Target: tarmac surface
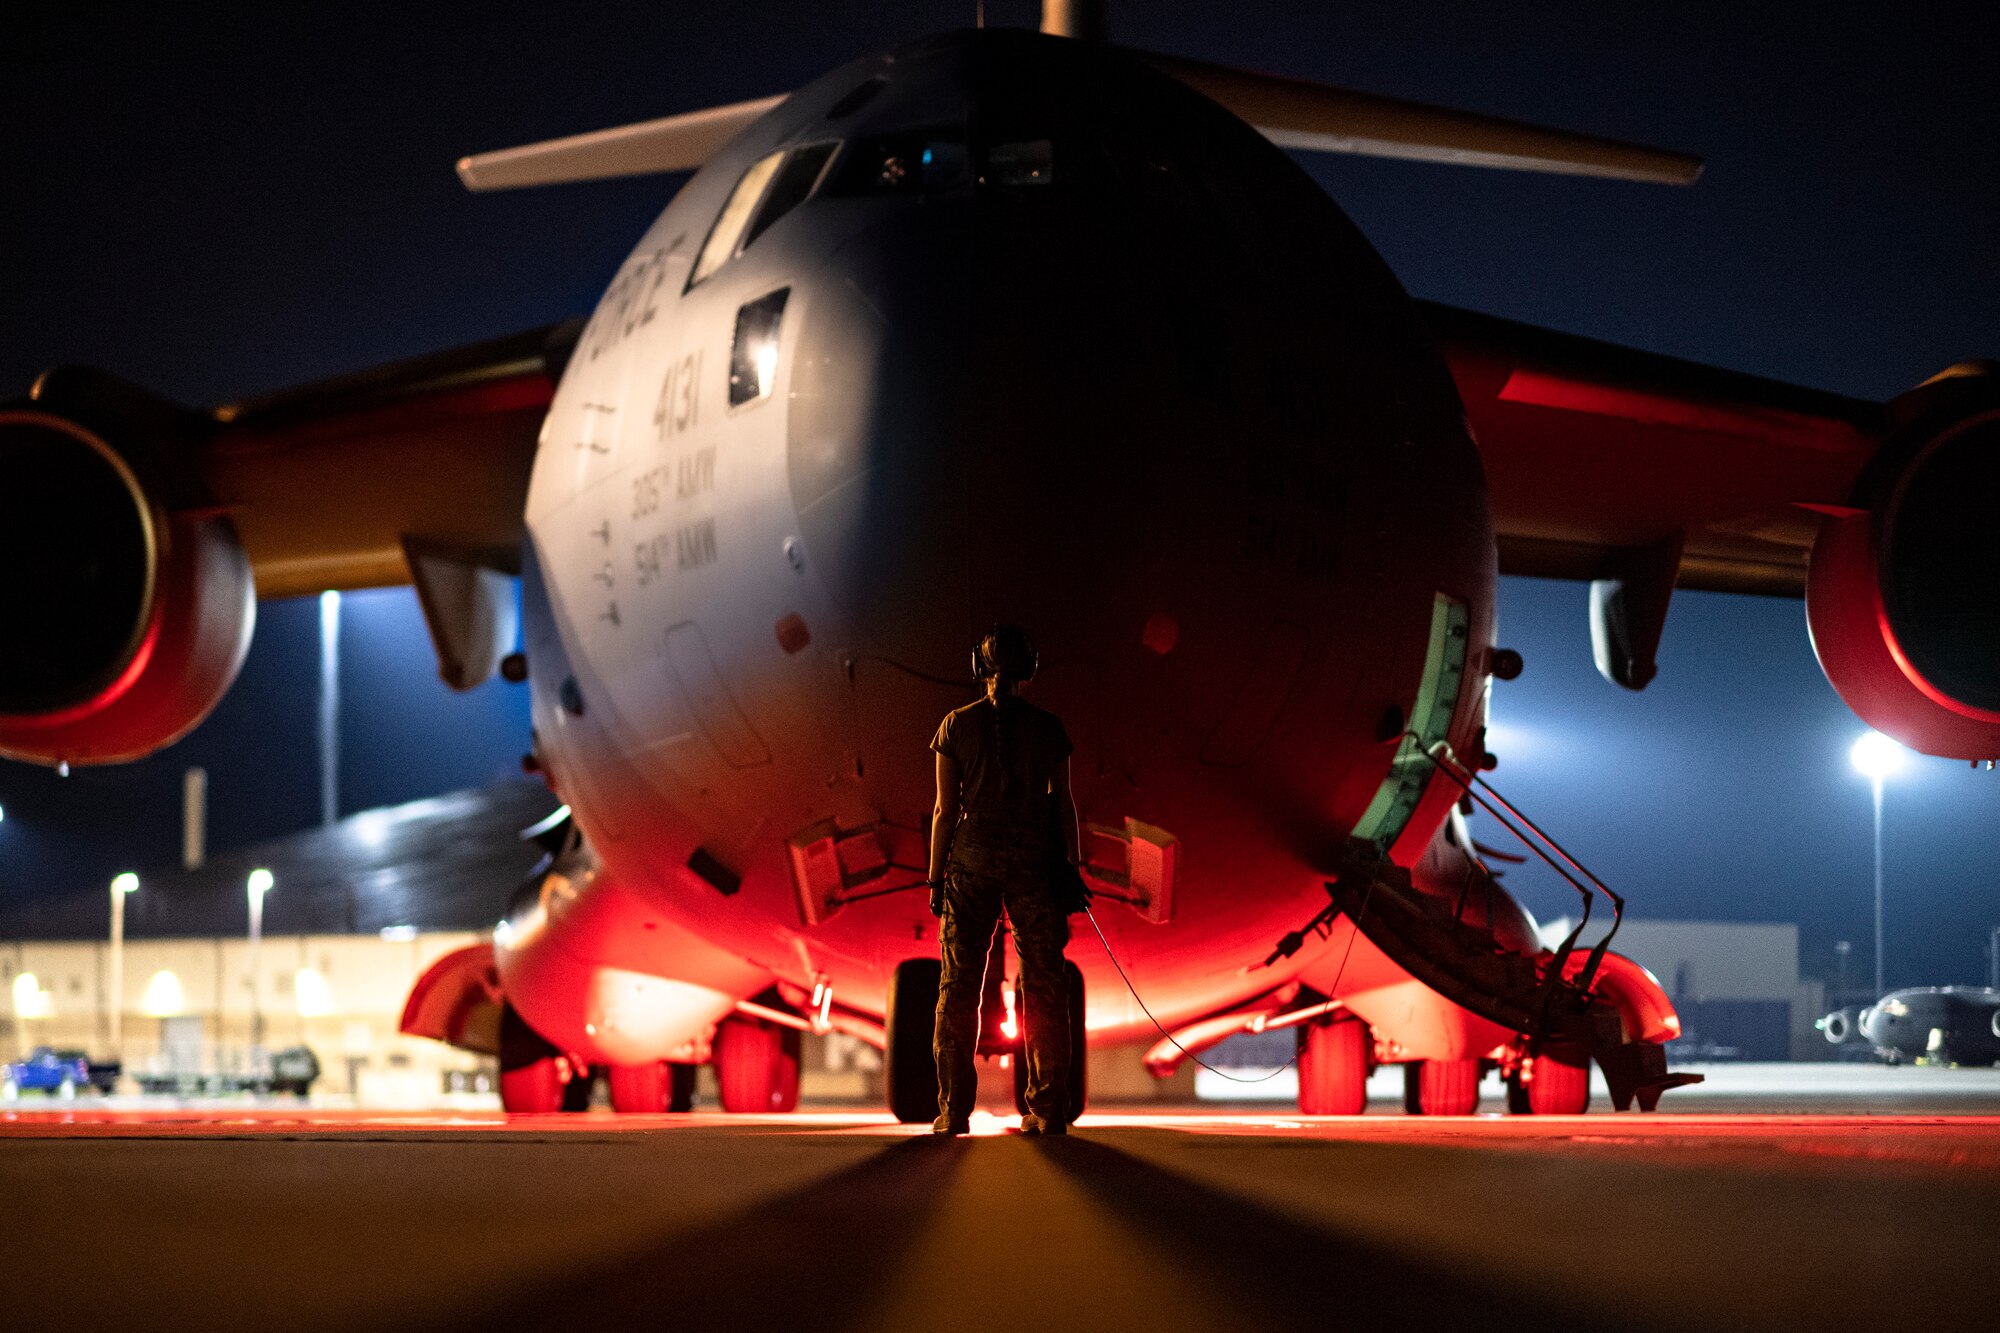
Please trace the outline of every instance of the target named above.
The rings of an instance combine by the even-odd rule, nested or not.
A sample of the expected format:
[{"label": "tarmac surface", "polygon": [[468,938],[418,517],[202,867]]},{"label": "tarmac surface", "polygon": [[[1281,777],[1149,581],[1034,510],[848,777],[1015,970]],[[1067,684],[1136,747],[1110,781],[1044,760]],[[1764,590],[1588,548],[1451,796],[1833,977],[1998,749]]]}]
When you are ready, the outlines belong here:
[{"label": "tarmac surface", "polygon": [[1268,1113],[1090,1114],[1068,1139],[1026,1139],[982,1112],[970,1140],[943,1140],[864,1114],[507,1117],[495,1112],[26,1109],[0,1114],[0,1241],[10,1327],[343,1330],[546,1328],[1045,1330],[1482,1329],[1990,1329],[2000,1325],[2000,1115],[1721,1115],[1315,1119]]}]

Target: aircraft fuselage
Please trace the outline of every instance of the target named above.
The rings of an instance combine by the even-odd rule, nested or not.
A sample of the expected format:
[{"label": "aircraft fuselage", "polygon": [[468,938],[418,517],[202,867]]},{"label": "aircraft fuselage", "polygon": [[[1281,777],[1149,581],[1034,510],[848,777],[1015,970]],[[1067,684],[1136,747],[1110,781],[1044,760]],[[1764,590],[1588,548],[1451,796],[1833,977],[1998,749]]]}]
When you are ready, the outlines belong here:
[{"label": "aircraft fuselage", "polygon": [[[1493,625],[1495,550],[1481,469],[1449,374],[1392,273],[1342,213],[1285,154],[1228,113],[1161,75],[1095,46],[999,31],[941,37],[842,68],[795,94],[694,175],[627,259],[577,347],[544,428],[529,498],[525,610],[538,751],[596,858],[527,914],[567,913],[566,957],[628,977],[676,977],[675,1021],[619,1024],[617,1003],[537,1004],[525,974],[553,975],[502,936],[501,970],[518,1005],[551,1039],[608,1060],[655,1059],[760,985],[829,986],[840,1006],[878,1015],[893,966],[937,948],[916,849],[933,799],[929,740],[942,714],[974,697],[967,648],[996,619],[1027,625],[1043,651],[1031,698],[1063,717],[1076,747],[1073,776],[1094,862],[1116,873],[1129,820],[1171,837],[1177,853],[1169,913],[1101,903],[1096,916],[1152,1009],[1170,1023],[1268,992],[1344,936],[1262,969],[1275,940],[1320,909],[1332,854],[1354,832],[1415,865],[1458,795],[1420,759],[1395,761],[1406,730],[1478,762]],[[795,853],[817,828],[847,863],[876,851],[888,865],[808,924]],[[1092,938],[1071,949],[1086,974],[1092,1035],[1135,1036],[1144,1023]],[[622,905],[591,915],[592,892]]]}]

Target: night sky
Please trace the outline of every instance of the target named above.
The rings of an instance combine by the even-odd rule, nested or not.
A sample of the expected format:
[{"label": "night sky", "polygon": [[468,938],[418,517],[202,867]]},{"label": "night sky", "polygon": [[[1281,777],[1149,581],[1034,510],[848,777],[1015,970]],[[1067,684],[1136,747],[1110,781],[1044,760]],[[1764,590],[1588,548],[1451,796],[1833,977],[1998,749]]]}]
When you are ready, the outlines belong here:
[{"label": "night sky", "polygon": [[[239,20],[191,19],[171,7],[47,6],[9,15],[0,66],[0,392],[20,391],[51,364],[89,362],[188,403],[206,404],[583,313],[678,182],[672,177],[476,197],[459,189],[450,166],[462,154],[790,89],[851,56],[972,19],[972,3],[817,4],[258,7]],[[1832,7],[1545,5],[1235,3],[1114,7],[1113,35],[1131,44],[1693,151],[1709,171],[1693,190],[1339,158],[1303,159],[1419,296],[1857,396],[1888,398],[1959,358],[2000,354],[2000,85],[1991,77],[2000,13],[1989,6],[1876,7],[1848,18]],[[1523,678],[1495,686],[1497,784],[1632,899],[1635,916],[1800,922],[1807,971],[1830,976],[1833,940],[1852,939],[1857,974],[1870,966],[1869,790],[1844,757],[1860,727],[1817,672],[1798,602],[1680,593],[1670,614],[1658,682],[1637,696],[1604,683],[1590,667],[1584,587],[1510,579],[1502,594],[1502,640],[1526,655]],[[146,763],[68,777],[0,762],[0,894],[23,895],[97,882],[121,865],[167,865],[177,856],[179,772],[191,763],[211,770],[211,847],[223,850],[306,826],[317,817],[317,608],[303,601],[264,603],[250,660],[233,694],[194,736]],[[342,803],[348,811],[485,781],[511,771],[527,740],[526,695],[498,682],[460,697],[439,684],[412,595],[396,589],[346,598]],[[1891,985],[1979,980],[1987,931],[2000,923],[2000,776],[1920,759],[1887,795]],[[1524,871],[1507,881],[1545,918],[1570,902]],[[991,22],[1028,22],[1031,5],[992,3]]]}]

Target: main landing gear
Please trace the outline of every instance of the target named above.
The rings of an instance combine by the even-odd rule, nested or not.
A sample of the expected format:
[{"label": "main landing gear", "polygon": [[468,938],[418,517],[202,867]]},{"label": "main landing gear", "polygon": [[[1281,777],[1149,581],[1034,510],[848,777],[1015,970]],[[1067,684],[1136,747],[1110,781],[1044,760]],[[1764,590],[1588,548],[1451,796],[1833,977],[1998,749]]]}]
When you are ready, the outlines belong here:
[{"label": "main landing gear", "polygon": [[1476,1058],[1413,1062],[1404,1066],[1404,1104],[1406,1113],[1428,1115],[1471,1115],[1478,1109],[1483,1062]]},{"label": "main landing gear", "polygon": [[698,1065],[658,1061],[639,1065],[610,1067],[606,1073],[612,1110],[623,1113],[686,1112],[692,1110]]},{"label": "main landing gear", "polygon": [[586,1070],[576,1070],[568,1058],[527,1024],[510,1004],[502,1006],[500,1026],[500,1092],[503,1109],[512,1113],[541,1113],[575,1109],[565,1103],[572,1082],[581,1085],[587,1103],[589,1081]]},{"label": "main landing gear", "polygon": [[712,1058],[722,1109],[736,1113],[774,1113],[795,1111],[799,1101],[801,1034],[796,1028],[783,1026],[760,1019],[739,1015],[726,1018],[717,1026],[712,1045]]},{"label": "main landing gear", "polygon": [[[904,960],[892,975],[887,1001],[885,1054],[887,1099],[891,1112],[902,1123],[928,1123],[938,1114],[939,1087],[933,1045],[942,963],[933,957]],[[1073,1122],[1082,1112],[1086,1101],[1086,1055],[1083,978],[1075,963],[1065,963],[1070,995],[1071,1047],[1069,1120]],[[1013,1057],[1016,1109],[1025,1112],[1025,1062],[1017,1048]],[[1015,1012],[1026,1016],[1018,999]]]},{"label": "main landing gear", "polygon": [[1516,1114],[1573,1115],[1586,1112],[1590,1102],[1590,1055],[1586,1049],[1573,1043],[1549,1043],[1535,1056],[1525,1060],[1507,1075],[1508,1110]]},{"label": "main landing gear", "polygon": [[1358,1115],[1365,1110],[1368,1078],[1373,1059],[1373,1036],[1367,1024],[1350,1014],[1339,1014],[1327,1020],[1302,1024],[1297,1030],[1298,1101],[1301,1113],[1311,1115]]},{"label": "main landing gear", "polygon": [[[511,1113],[583,1112],[589,1110],[598,1073],[605,1077],[612,1109],[621,1113],[687,1112],[693,1108],[698,1065],[665,1061],[598,1069],[574,1060],[532,1029],[510,1004],[502,1008],[500,1031],[500,1095],[503,1109]],[[797,1103],[798,1033],[792,1032],[788,1102],[769,1109],[789,1110]],[[784,1100],[783,1062],[772,1067],[777,1077],[777,1100]],[[732,1089],[744,1091],[741,1072],[733,1082],[723,1082],[725,1103]],[[719,1029],[716,1045],[719,1058],[725,1041]]]}]

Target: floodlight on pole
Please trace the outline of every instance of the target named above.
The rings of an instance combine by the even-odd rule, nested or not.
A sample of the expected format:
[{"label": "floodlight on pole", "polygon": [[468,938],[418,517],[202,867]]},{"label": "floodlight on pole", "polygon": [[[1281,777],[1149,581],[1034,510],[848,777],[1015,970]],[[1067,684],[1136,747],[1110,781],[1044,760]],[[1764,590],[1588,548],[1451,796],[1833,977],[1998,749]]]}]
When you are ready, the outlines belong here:
[{"label": "floodlight on pole", "polygon": [[1901,770],[1906,760],[1905,749],[1892,738],[1870,729],[1855,740],[1849,751],[1850,761],[1856,770],[1869,778],[1872,790],[1874,893],[1874,968],[1875,996],[1878,1000],[1886,992],[1884,960],[1883,798],[1885,780]]},{"label": "floodlight on pole", "polygon": [[261,941],[264,897],[274,887],[274,877],[268,869],[259,867],[250,872],[247,881],[249,912],[249,961],[251,1000],[251,1041],[253,1060],[260,1061],[264,1040],[264,1029],[261,996]]},{"label": "floodlight on pole", "polygon": [[1850,760],[1856,770],[1878,783],[1900,771],[1904,765],[1907,755],[1905,748],[1889,737],[1877,731],[1871,730],[1862,734],[1850,748]]},{"label": "floodlight on pole", "polygon": [[122,1067],[123,957],[125,898],[140,888],[139,876],[128,871],[115,875],[110,883],[110,937],[108,1019],[109,1048],[111,1059]]}]

